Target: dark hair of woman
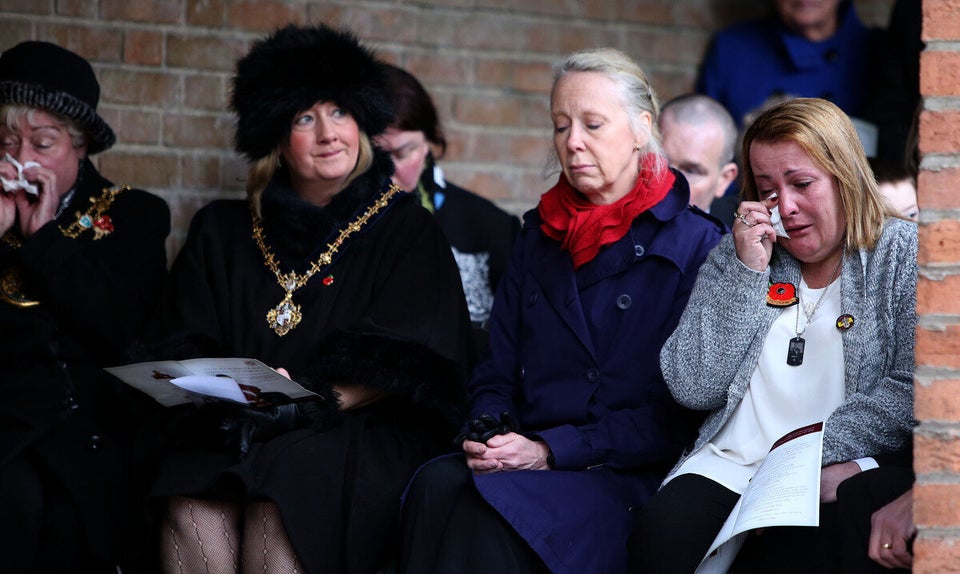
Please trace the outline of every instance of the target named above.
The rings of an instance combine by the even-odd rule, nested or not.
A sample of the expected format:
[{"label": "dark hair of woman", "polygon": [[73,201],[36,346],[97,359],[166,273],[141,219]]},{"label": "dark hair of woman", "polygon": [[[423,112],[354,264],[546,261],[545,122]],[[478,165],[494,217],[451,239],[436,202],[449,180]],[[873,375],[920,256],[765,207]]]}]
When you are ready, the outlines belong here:
[{"label": "dark hair of woman", "polygon": [[429,142],[433,144],[439,148],[438,158],[445,154],[447,143],[434,103],[422,85],[414,76],[402,69],[391,65],[385,65],[386,75],[393,98],[392,102],[395,112],[395,119],[393,127],[402,131],[422,131]]}]

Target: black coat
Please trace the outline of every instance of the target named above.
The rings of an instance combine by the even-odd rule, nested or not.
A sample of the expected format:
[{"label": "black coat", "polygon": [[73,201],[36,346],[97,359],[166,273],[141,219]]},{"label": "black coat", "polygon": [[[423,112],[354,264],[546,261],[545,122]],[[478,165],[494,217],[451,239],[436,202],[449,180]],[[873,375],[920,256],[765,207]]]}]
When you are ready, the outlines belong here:
[{"label": "black coat", "polygon": [[[217,201],[198,212],[171,273],[171,282],[163,307],[169,333],[179,333],[182,347],[193,347],[197,354],[249,357],[289,370],[294,380],[332,400],[330,384],[360,384],[387,392],[387,398],[371,407],[345,413],[330,413],[325,430],[299,429],[256,444],[241,461],[225,449],[182,443],[161,461],[154,495],[190,494],[201,497],[211,493],[239,500],[266,498],[277,502],[292,546],[308,572],[373,572],[383,564],[398,517],[400,493],[418,464],[448,445],[459,417],[470,345],[469,321],[457,271],[448,243],[431,215],[409,194],[397,193],[386,207],[344,243],[333,262],[294,294],[293,301],[302,307],[302,323],[281,338],[267,324],[266,313],[280,303],[284,292],[251,236],[252,217],[246,201]],[[302,273],[326,248],[341,226],[353,220],[389,187],[389,158],[379,152],[374,166],[322,209],[299,200],[278,175],[262,198],[264,236],[284,272],[294,269]]]},{"label": "black coat", "polygon": [[[164,201],[141,190],[122,190],[106,212],[114,229],[97,240],[93,227],[71,239],[60,228],[68,228],[112,184],[101,176],[89,161],[84,161],[73,201],[56,222],[49,223],[23,242],[11,231],[0,245],[0,277],[7,279],[14,270],[22,276],[22,294],[39,304],[23,308],[0,298],[0,432],[0,472],[15,460],[29,460],[31,465],[40,467],[51,488],[64,489],[78,508],[91,550],[101,559],[113,561],[117,534],[123,527],[117,508],[127,478],[123,458],[126,438],[129,434],[115,381],[101,369],[122,361],[124,347],[140,332],[161,288],[166,271],[165,239],[170,229],[170,213]],[[8,295],[14,290],[6,282],[3,289]]]},{"label": "black coat", "polygon": [[432,155],[421,177],[421,183],[433,206],[436,218],[454,251],[472,320],[481,323],[489,319],[494,297],[500,280],[505,274],[511,256],[513,245],[520,231],[520,222],[519,218],[501,209],[489,200],[453,184],[436,175]]}]

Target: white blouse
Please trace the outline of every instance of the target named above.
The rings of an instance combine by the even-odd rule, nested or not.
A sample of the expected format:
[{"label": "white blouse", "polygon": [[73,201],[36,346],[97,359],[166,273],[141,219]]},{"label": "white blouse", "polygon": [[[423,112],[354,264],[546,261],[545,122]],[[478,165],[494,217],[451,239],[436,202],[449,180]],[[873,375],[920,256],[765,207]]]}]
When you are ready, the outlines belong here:
[{"label": "white blouse", "polygon": [[[824,289],[810,289],[802,280],[799,287],[800,303],[783,309],[769,331],[746,393],[731,416],[712,441],[690,456],[665,482],[680,474],[692,473],[707,477],[738,493],[742,493],[775,441],[796,428],[825,420],[844,400],[844,359],[841,334],[835,322],[841,314],[841,286],[839,278],[828,286],[819,308],[814,312],[814,308]],[[787,353],[790,339],[797,337],[797,321],[805,343],[802,365],[793,366],[787,365]],[[804,309],[813,313],[808,322]]]}]

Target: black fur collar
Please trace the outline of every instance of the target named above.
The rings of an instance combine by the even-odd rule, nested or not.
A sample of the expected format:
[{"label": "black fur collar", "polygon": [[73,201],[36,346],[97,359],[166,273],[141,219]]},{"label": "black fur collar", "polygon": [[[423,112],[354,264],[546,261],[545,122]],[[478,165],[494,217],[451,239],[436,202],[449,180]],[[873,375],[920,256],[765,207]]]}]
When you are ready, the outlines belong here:
[{"label": "black fur collar", "polygon": [[374,200],[384,188],[393,172],[393,164],[388,154],[375,148],[373,165],[367,171],[359,176],[346,188],[336,195],[326,207],[321,208],[300,199],[292,189],[285,171],[279,171],[268,185],[261,198],[261,209],[264,231],[267,243],[280,259],[284,267],[304,270],[311,260],[322,253],[342,225],[352,220]]}]

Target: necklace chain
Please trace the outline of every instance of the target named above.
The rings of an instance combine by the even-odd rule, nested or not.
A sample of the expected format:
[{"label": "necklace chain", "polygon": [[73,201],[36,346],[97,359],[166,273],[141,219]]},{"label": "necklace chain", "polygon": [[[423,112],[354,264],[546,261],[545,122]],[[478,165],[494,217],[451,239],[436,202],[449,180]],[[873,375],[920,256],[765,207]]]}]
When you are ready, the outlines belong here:
[{"label": "necklace chain", "polygon": [[367,224],[372,217],[387,206],[391,198],[402,190],[398,185],[391,184],[390,188],[386,191],[362,214],[342,228],[333,242],[327,245],[327,250],[318,257],[302,275],[292,270],[286,273],[281,272],[275,256],[265,243],[263,227],[260,218],[254,213],[252,235],[264,259],[265,265],[274,275],[285,293],[281,302],[267,313],[267,324],[280,336],[285,335],[299,324],[302,318],[299,305],[292,301],[293,293],[307,284],[312,277],[320,273],[324,268],[332,263],[334,257],[348,238]]},{"label": "necklace chain", "polygon": [[[795,330],[797,337],[802,336],[813,317],[821,305],[828,290],[835,280],[843,262],[842,254],[831,274],[830,280],[821,293],[812,310],[808,313],[806,308],[803,304],[801,295],[801,291],[798,287],[797,292],[798,301]],[[800,329],[799,322],[801,307],[807,320],[802,331]]]}]

